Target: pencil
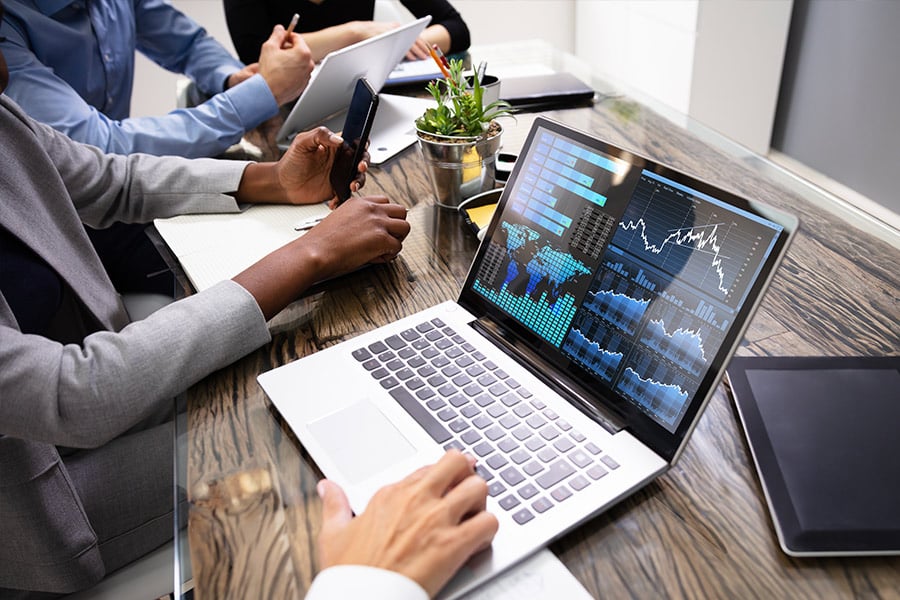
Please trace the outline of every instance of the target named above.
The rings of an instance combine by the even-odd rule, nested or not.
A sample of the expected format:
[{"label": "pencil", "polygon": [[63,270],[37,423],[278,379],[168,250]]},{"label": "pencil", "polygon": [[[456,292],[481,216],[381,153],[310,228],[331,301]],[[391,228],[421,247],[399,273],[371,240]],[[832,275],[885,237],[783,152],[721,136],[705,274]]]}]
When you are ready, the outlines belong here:
[{"label": "pencil", "polygon": [[285,43],[289,43],[290,38],[299,20],[299,14],[295,12],[286,30],[283,40],[282,46],[283,48]]}]

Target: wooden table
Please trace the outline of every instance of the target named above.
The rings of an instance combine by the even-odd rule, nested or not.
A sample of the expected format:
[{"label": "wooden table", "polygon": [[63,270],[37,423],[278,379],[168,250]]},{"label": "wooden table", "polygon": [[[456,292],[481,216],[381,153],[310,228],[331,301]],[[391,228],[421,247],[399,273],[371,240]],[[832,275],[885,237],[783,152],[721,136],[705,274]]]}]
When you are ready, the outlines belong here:
[{"label": "wooden table", "polygon": [[[272,322],[273,342],[197,384],[187,393],[186,450],[178,455],[186,471],[188,543],[179,545],[182,559],[190,558],[196,598],[301,598],[316,572],[315,543],[322,509],[314,487],[321,475],[255,382],[258,374],[444,300],[455,298],[478,244],[454,212],[432,207],[433,195],[418,150],[413,147],[380,168],[371,168],[364,192],[385,194],[408,207],[412,231],[397,262],[371,267],[328,283],[299,300]],[[781,552],[730,400],[723,384],[710,403],[680,461],[669,472],[633,496],[552,544],[551,548],[594,597],[783,598],[900,598],[900,557],[792,559]],[[822,208],[832,200],[809,185],[788,185],[759,171],[767,162],[746,152],[740,157],[708,143],[717,136],[706,130],[699,137],[628,97],[613,94],[592,107],[552,112],[549,116],[704,179],[798,215],[802,227],[737,353],[747,355],[883,355],[900,353],[900,241],[895,231],[877,236]],[[529,127],[531,119],[524,115],[514,127]]]}]

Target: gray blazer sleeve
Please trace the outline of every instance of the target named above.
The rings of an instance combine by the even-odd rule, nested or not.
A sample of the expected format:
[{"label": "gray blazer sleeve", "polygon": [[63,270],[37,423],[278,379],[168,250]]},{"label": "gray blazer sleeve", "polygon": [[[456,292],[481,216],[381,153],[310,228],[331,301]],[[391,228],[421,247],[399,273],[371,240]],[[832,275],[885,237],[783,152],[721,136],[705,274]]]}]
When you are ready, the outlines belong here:
[{"label": "gray blazer sleeve", "polygon": [[270,340],[263,315],[253,297],[237,283],[226,281],[200,293],[166,306],[142,321],[132,323],[119,332],[97,332],[87,337],[81,345],[63,345],[39,336],[25,335],[10,327],[0,326],[0,360],[5,372],[0,381],[0,424],[1,434],[70,447],[97,447],[125,431],[159,409],[160,405],[213,371],[227,365]]}]

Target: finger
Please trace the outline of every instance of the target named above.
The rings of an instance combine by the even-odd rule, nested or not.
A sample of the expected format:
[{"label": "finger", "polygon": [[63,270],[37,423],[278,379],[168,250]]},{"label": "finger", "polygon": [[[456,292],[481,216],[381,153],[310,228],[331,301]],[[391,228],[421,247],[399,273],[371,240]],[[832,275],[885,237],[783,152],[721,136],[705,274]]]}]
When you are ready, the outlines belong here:
[{"label": "finger", "polygon": [[319,126],[313,130],[313,140],[317,145],[330,146],[334,147],[339,146],[344,142],[343,138],[326,127],[324,126]]},{"label": "finger", "polygon": [[449,450],[444,455],[423,478],[423,484],[433,491],[437,496],[443,496],[447,490],[454,482],[462,480],[465,476],[473,472],[469,461],[463,454],[456,450]]},{"label": "finger", "polygon": [[345,494],[341,487],[327,479],[322,479],[317,485],[317,491],[322,499],[323,505],[322,528],[323,532],[328,531],[339,530],[352,520],[352,510]]},{"label": "finger", "polygon": [[457,544],[458,552],[463,558],[463,562],[476,553],[489,547],[498,529],[499,525],[497,518],[490,513],[483,511],[460,523],[456,528],[456,534],[452,541]]},{"label": "finger", "polygon": [[486,501],[488,489],[487,484],[480,476],[472,474],[461,480],[445,494],[443,502],[447,508],[447,514],[453,523],[461,522],[465,517],[479,513],[486,509]]}]

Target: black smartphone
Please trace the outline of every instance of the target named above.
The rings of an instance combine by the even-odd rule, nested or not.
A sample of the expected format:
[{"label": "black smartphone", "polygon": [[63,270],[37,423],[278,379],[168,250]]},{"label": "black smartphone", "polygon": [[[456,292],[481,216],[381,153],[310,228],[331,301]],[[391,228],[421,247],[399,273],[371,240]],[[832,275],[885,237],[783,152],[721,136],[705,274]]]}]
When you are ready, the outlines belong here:
[{"label": "black smartphone", "polygon": [[356,84],[342,132],[344,142],[336,153],[330,174],[330,182],[337,195],[339,204],[348,199],[351,194],[350,185],[357,175],[357,166],[363,157],[378,104],[378,96],[368,83],[365,78],[359,78]]}]

